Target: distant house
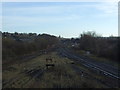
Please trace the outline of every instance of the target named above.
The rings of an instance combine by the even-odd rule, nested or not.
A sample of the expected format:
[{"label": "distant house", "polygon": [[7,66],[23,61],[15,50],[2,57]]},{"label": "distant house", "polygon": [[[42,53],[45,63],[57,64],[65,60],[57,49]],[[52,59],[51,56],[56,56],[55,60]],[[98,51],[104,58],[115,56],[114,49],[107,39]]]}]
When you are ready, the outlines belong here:
[{"label": "distant house", "polygon": [[97,37],[98,39],[102,39],[111,40],[118,40],[119,37]]}]

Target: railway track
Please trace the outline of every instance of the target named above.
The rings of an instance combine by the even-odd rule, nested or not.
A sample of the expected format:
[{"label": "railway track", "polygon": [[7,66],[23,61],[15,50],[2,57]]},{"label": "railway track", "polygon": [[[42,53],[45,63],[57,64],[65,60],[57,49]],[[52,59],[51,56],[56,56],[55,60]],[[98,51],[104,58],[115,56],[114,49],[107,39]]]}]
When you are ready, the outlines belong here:
[{"label": "railway track", "polygon": [[[41,69],[38,67],[35,68],[30,70],[26,70],[22,72],[19,73],[18,76],[15,77],[7,81],[3,81],[2,84],[3,88],[12,88],[16,87],[16,86],[21,88],[22,86],[22,88],[26,86],[27,84],[35,78],[39,78],[43,73],[44,72],[46,71],[46,67],[44,67]],[[22,62],[25,61],[23,62],[30,60],[28,59],[32,59],[43,54],[45,54],[46,51],[49,52],[53,49],[48,49],[50,50],[44,50],[39,53],[35,55],[23,57],[21,57],[22,60],[22,58],[24,59],[20,62]]]},{"label": "railway track", "polygon": [[106,79],[105,80],[103,79],[98,78],[94,76],[89,73],[88,73],[84,70],[83,70],[80,68],[74,65],[71,65],[71,66],[76,72],[77,73],[81,76],[83,73],[83,77],[88,79],[98,81],[96,82],[101,83],[105,85],[107,89],[108,88],[118,87],[118,83],[114,83],[114,80],[112,80],[112,84],[110,83],[111,82]]},{"label": "railway track", "polygon": [[118,79],[119,82],[120,80],[120,79],[119,75],[114,74],[101,68],[100,66],[93,64],[95,63],[89,62],[77,56],[72,54],[66,50],[65,50],[62,48],[61,47],[58,51],[60,54],[61,55],[68,58],[75,60],[79,63],[80,63],[86,67],[87,67],[93,70],[99,71],[100,73],[105,75],[105,76],[113,78]]},{"label": "railway track", "polygon": [[41,69],[39,68],[35,68],[30,70],[25,70],[25,71],[20,73],[19,76],[18,78],[18,76],[13,78],[8,81],[5,82],[4,80],[3,84],[3,88],[13,88],[18,87],[23,88],[31,81],[35,78],[37,78],[41,76],[42,74],[46,69],[45,68]]},{"label": "railway track", "polygon": [[[29,85],[29,81],[30,82],[35,78],[39,78],[41,75],[46,69],[47,68],[40,69],[39,67],[35,67],[35,68],[29,70],[25,70],[25,71],[20,73],[19,76],[20,77],[15,77],[8,81],[4,82],[3,83],[3,88],[13,88],[17,86],[20,87],[24,88],[28,83]],[[72,54],[65,50],[61,48],[62,49],[58,49],[58,53],[60,53],[60,55],[61,55],[68,58],[75,60],[79,63],[92,70],[95,70],[100,72],[101,75],[101,73],[103,74],[107,77],[115,78],[116,79],[120,79],[120,77],[117,76],[113,74],[102,69],[98,66],[90,62],[88,62],[81,58]],[[88,78],[90,77],[94,79],[95,79],[100,82],[103,83],[105,83],[105,82],[101,80],[89,75],[87,72],[78,70],[80,72],[82,72],[86,75],[84,76]],[[106,83],[107,86],[109,87],[113,87],[115,85],[111,86],[110,83]],[[76,70],[77,70],[75,67],[73,68]],[[87,77],[88,75],[89,77]],[[27,77],[28,76],[30,77]]]}]

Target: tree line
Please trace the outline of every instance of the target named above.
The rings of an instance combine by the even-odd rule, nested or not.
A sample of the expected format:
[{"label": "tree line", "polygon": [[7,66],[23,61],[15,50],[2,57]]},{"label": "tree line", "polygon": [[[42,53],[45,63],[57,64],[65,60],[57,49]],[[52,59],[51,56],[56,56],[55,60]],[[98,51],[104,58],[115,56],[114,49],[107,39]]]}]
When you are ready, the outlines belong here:
[{"label": "tree line", "polygon": [[37,35],[36,33],[16,33],[18,32],[13,33],[3,32],[2,35],[2,56],[3,62],[7,60],[12,60],[18,57],[23,56],[37,52],[39,52],[39,51],[47,49],[51,47],[57,43],[58,42],[58,38],[52,35],[45,34],[41,34]]},{"label": "tree line", "polygon": [[79,48],[82,50],[89,51],[94,54],[98,56],[99,57],[104,57],[114,61],[118,61],[119,60],[118,57],[120,55],[118,55],[120,48],[119,49],[120,43],[120,38],[118,37],[103,37],[99,35],[98,35],[94,32],[95,31],[91,32],[87,31],[89,32],[85,32],[82,34],[80,36]]}]

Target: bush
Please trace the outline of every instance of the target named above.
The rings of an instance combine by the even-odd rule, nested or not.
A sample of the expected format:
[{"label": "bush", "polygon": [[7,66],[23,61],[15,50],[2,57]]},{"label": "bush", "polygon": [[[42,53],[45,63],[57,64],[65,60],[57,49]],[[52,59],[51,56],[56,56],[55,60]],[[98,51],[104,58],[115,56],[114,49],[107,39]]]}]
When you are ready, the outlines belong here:
[{"label": "bush", "polygon": [[101,57],[109,58],[110,60],[117,61],[118,59],[118,38],[116,37],[117,38],[113,37],[112,38],[110,37],[106,37],[108,38],[101,37],[94,32],[85,32],[87,33],[83,32],[85,33],[81,34],[80,41],[80,46],[79,46],[81,50],[89,51],[94,54]]},{"label": "bush", "polygon": [[54,45],[58,42],[58,38],[54,36],[48,35],[47,34],[39,35],[37,36],[35,33],[31,34],[33,33],[27,34],[20,34],[16,32],[11,34],[12,33],[5,33],[4,31],[2,39],[2,53],[3,53],[2,55],[3,61],[6,60],[14,59],[14,58],[22,56],[33,53],[34,52],[38,52],[38,51],[52,47],[52,45]]}]

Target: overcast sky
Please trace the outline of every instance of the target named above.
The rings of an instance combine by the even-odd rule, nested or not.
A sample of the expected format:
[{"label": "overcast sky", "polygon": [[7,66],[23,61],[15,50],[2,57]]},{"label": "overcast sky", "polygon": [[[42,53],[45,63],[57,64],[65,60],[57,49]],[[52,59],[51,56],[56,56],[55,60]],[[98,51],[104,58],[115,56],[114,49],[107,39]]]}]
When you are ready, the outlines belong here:
[{"label": "overcast sky", "polygon": [[9,2],[4,2],[2,6],[3,11],[2,16],[3,23],[2,24],[2,31],[15,32],[22,32],[27,33],[31,32],[38,33],[46,33],[58,36],[67,37],[77,37],[84,31],[95,31],[103,36],[107,36],[114,35],[114,36],[118,35],[118,3],[108,2],[63,2],[43,2],[45,3],[39,2],[13,2],[7,3]]}]

